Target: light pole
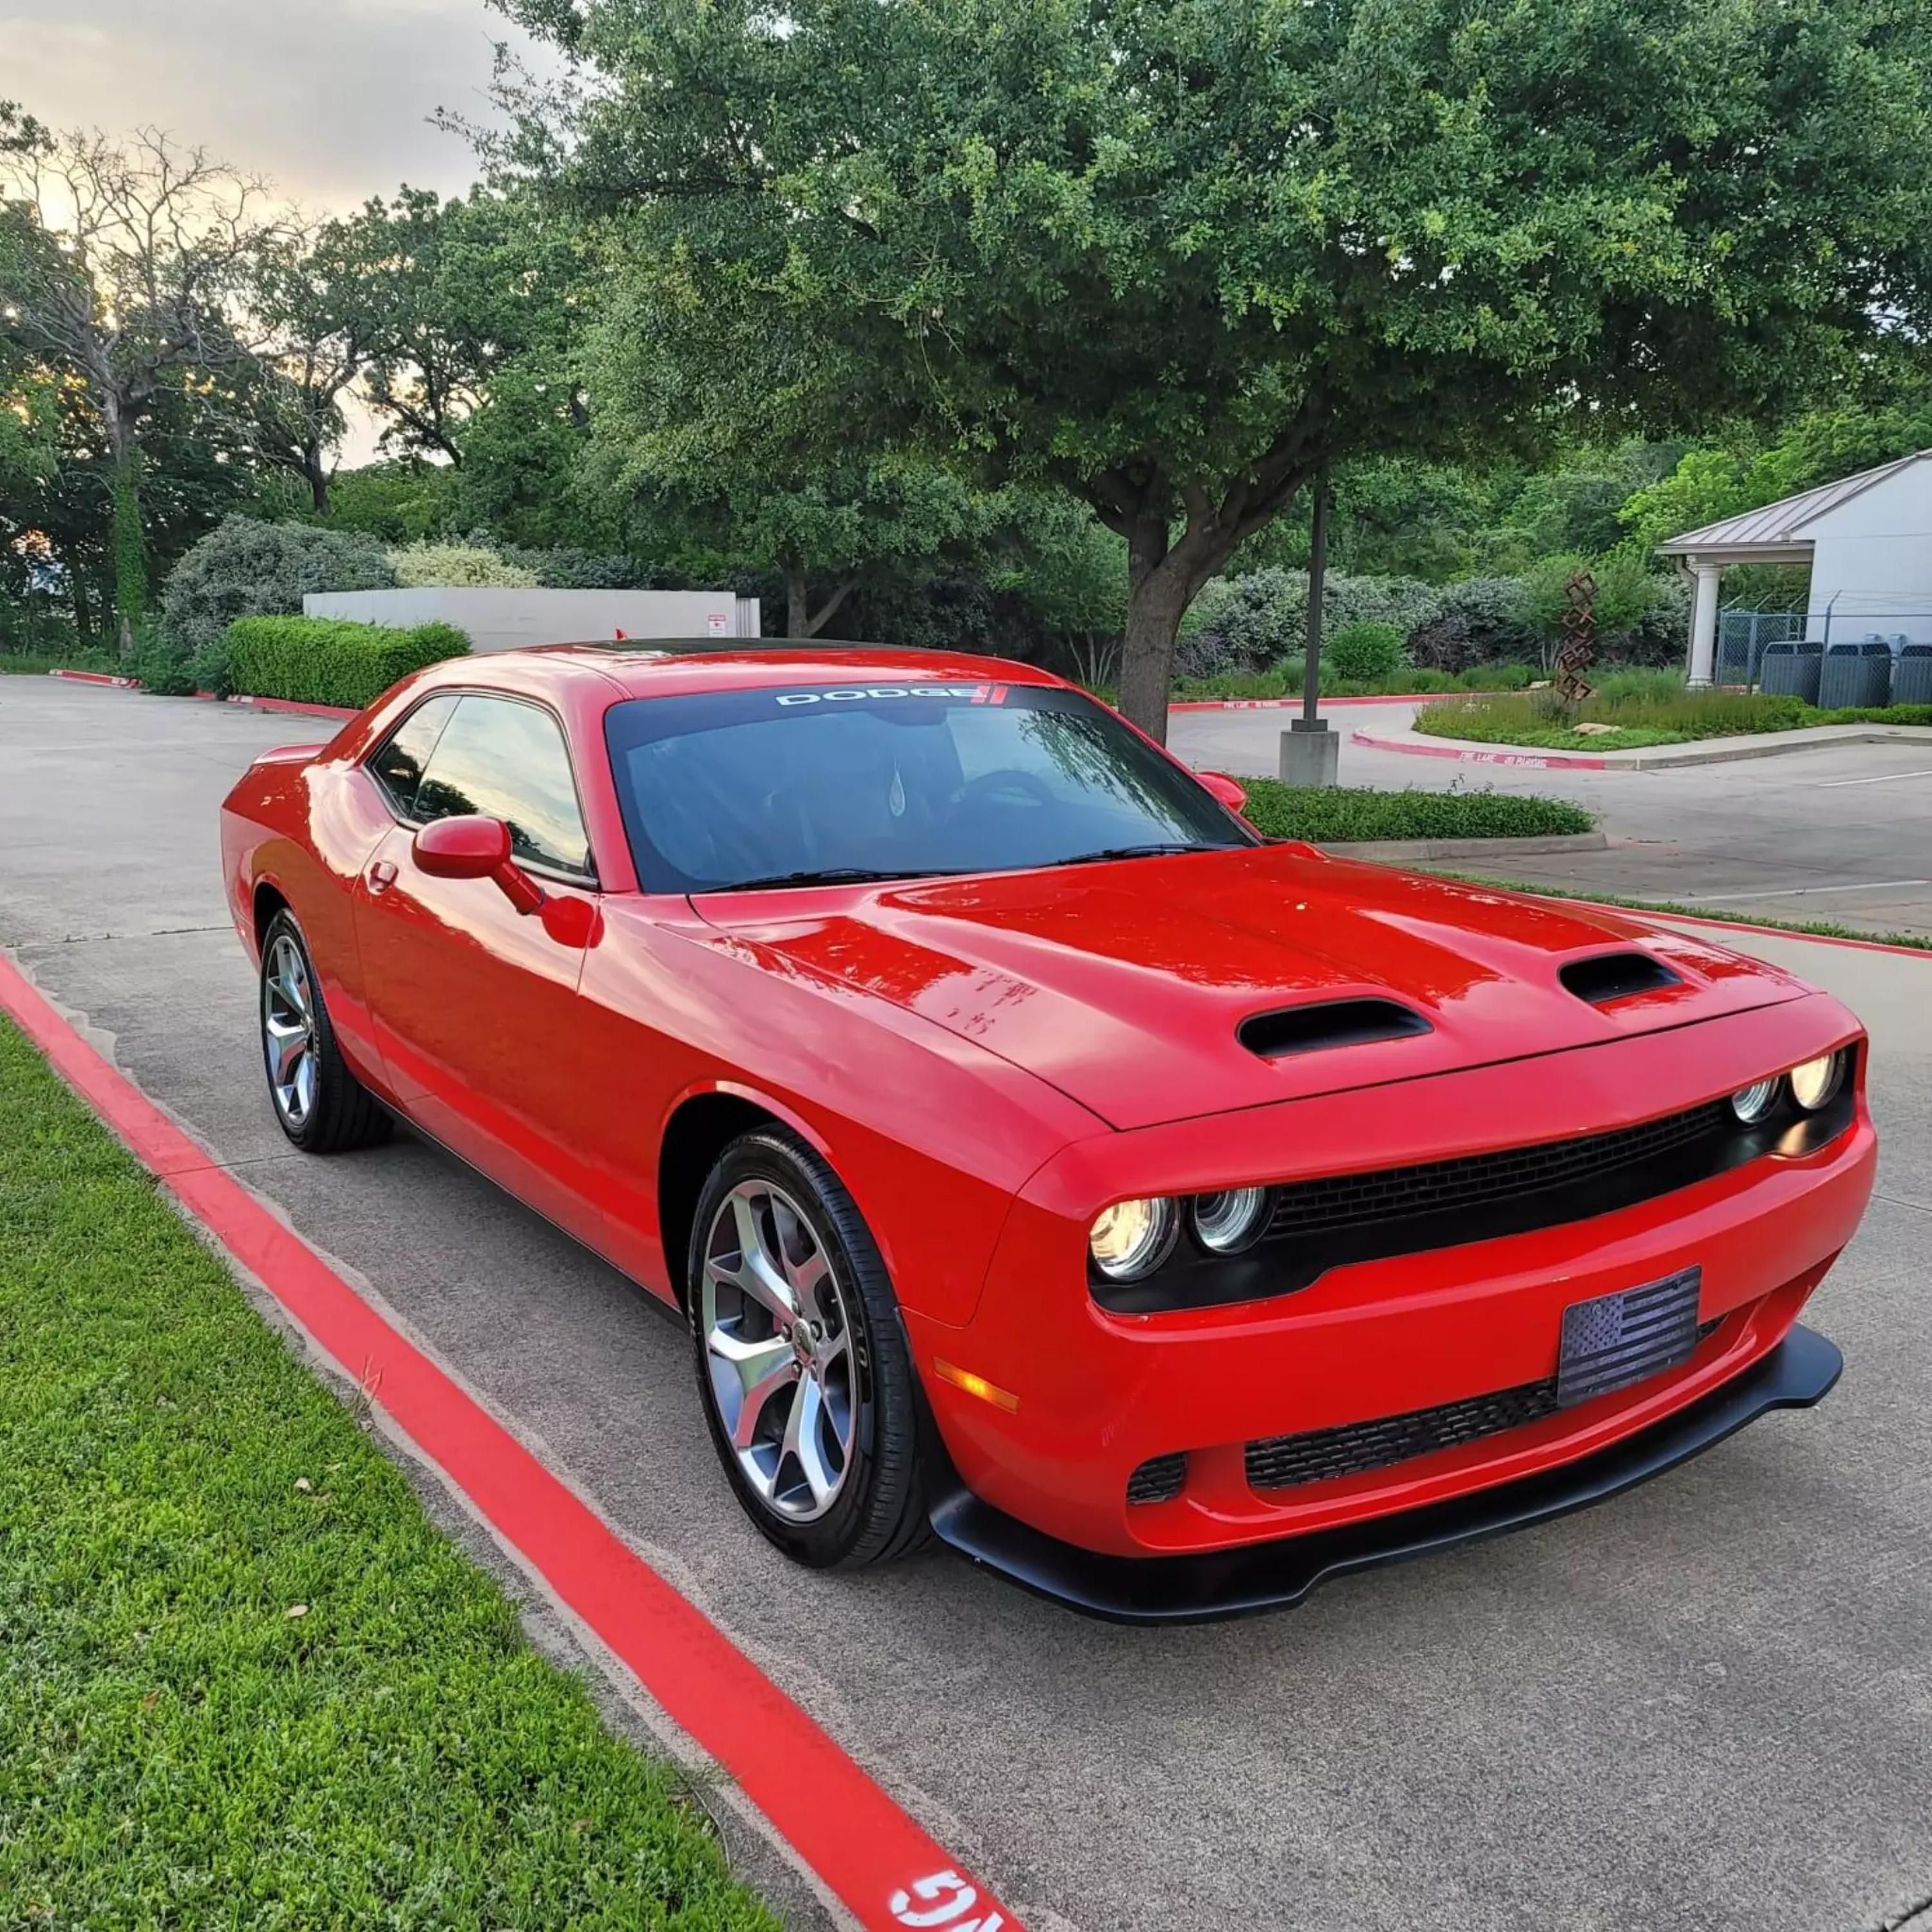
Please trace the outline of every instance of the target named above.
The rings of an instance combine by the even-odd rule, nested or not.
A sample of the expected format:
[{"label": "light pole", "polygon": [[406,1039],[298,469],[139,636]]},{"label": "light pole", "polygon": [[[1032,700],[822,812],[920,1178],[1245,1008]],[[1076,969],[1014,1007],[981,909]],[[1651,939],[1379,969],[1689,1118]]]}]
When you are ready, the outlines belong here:
[{"label": "light pole", "polygon": [[1280,736],[1278,774],[1283,782],[1299,786],[1329,786],[1336,784],[1339,765],[1339,736],[1318,715],[1319,666],[1330,494],[1326,470],[1316,476],[1312,504],[1302,712]]}]

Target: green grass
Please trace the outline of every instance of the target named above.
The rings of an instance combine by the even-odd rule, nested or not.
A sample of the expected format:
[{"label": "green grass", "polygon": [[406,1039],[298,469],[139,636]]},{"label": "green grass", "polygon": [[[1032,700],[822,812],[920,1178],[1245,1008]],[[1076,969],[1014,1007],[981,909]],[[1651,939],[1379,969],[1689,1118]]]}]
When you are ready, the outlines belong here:
[{"label": "green grass", "polygon": [[1694,902],[1634,898],[1609,892],[1502,879],[1468,872],[1432,867],[1444,876],[1528,895],[1588,902],[1639,910],[1678,914],[1742,926],[1767,927],[1806,936],[1866,940],[1932,952],[1932,937],[1918,934],[1860,928],[1828,920],[1796,921],[1767,915],[1726,912]]},{"label": "green grass", "polygon": [[1352,841],[1498,838],[1578,834],[1592,830],[1592,814],[1564,800],[1482,790],[1382,790],[1358,788],[1296,788],[1266,778],[1241,780],[1248,796],[1244,814],[1258,830],[1273,836],[1324,843]]},{"label": "green grass", "polygon": [[320,1932],[322,1928],[679,1928],[679,1932],[772,1932],[774,1921],[730,1876],[689,1785],[606,1731],[584,1685],[529,1647],[506,1596],[428,1522],[404,1478],[341,1404],[302,1369],[133,1162],[11,1028],[0,1022],[0,1925],[109,1931],[195,1927]]},{"label": "green grass", "polygon": [[[1424,695],[1513,689],[1530,677],[1528,667],[1520,665],[1480,665],[1456,676],[1432,670],[1405,668],[1374,680],[1348,680],[1338,677],[1327,663],[1320,667],[1320,694],[1324,698],[1376,695]],[[1277,699],[1301,697],[1304,686],[1303,662],[1298,658],[1259,671],[1220,674],[1206,677],[1176,680],[1172,696],[1175,703],[1202,699]]]},{"label": "green grass", "polygon": [[114,661],[104,654],[82,652],[53,656],[0,652],[0,674],[45,675],[54,669],[73,669],[112,674],[118,668]]},{"label": "green grass", "polygon": [[[1932,706],[1906,705],[1882,708],[1821,710],[1794,697],[1720,691],[1686,692],[1674,674],[1636,672],[1606,675],[1596,693],[1573,712],[1551,693],[1540,692],[1457,699],[1425,706],[1415,716],[1414,730],[1460,740],[1560,750],[1614,751],[1687,742],[1724,736],[1771,733],[1820,725],[1868,722],[1932,726]],[[1610,730],[1585,733],[1573,728],[1580,722],[1615,727]]]}]

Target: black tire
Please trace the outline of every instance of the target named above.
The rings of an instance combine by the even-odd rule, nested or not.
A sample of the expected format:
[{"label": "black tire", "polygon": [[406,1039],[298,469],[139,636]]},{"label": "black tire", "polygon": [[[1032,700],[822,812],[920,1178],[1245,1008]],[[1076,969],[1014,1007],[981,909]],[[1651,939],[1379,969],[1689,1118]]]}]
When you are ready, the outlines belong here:
[{"label": "black tire", "polygon": [[[373,1145],[388,1138],[393,1124],[389,1114],[355,1076],[342,1058],[305,938],[292,914],[284,908],[274,914],[263,935],[258,998],[258,1022],[272,1110],[286,1138],[304,1153],[331,1154]],[[290,946],[299,961],[308,998],[308,1037],[313,1062],[311,1097],[301,1111],[278,1090],[270,1060],[271,1010],[278,1000],[278,990],[272,985],[272,966]]]},{"label": "black tire", "polygon": [[[828,1165],[796,1136],[776,1128],[746,1133],[730,1144],[712,1168],[698,1201],[687,1260],[688,1304],[700,1400],[722,1466],[741,1504],[760,1532],[796,1562],[814,1568],[854,1569],[896,1558],[916,1549],[930,1536],[922,1475],[920,1396],[894,1293],[878,1250],[851,1198]],[[808,1522],[789,1520],[759,1492],[742,1467],[722,1412],[707,1345],[704,1268],[714,1223],[735,1190],[747,1184],[776,1186],[795,1206],[833,1271],[841,1315],[850,1330],[851,1443],[840,1489],[823,1515]]]}]

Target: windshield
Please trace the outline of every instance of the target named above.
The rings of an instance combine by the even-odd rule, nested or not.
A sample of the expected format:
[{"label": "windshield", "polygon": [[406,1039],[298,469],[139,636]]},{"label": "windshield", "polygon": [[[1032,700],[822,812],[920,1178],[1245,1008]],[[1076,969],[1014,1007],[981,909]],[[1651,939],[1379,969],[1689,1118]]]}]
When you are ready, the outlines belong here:
[{"label": "windshield", "polygon": [[1257,836],[1181,771],[1083,694],[1058,688],[968,684],[859,686],[842,684],[635,700],[612,707],[605,726],[616,786],[640,880],[647,890],[694,892],[778,885],[1029,868],[1108,856],[1252,844]]}]

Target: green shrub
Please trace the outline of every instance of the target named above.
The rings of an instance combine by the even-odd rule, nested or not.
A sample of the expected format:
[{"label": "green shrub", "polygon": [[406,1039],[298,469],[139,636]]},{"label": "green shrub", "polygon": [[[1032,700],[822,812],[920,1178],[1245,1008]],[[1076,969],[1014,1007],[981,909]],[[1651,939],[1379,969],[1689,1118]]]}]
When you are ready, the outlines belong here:
[{"label": "green shrub", "polygon": [[1404,632],[1396,624],[1358,620],[1341,626],[1327,642],[1324,652],[1338,676],[1347,682],[1367,682],[1390,677],[1403,665]]},{"label": "green shrub", "polygon": [[194,652],[188,662],[190,679],[194,689],[225,698],[235,691],[230,649],[226,633],[220,638]]},{"label": "green shrub", "polygon": [[218,641],[236,619],[260,615],[299,615],[304,593],[394,588],[397,580],[377,543],[368,537],[294,522],[272,523],[238,515],[230,517],[184,554],[168,579],[160,603],[160,627],[169,643],[184,657]]},{"label": "green shrub", "polygon": [[[1235,578],[1211,580],[1196,601],[1191,634],[1201,639],[1196,653],[1210,648],[1210,638],[1240,664],[1253,666],[1302,653],[1306,641],[1309,578],[1305,571],[1270,568]],[[1432,615],[1443,594],[1437,587],[1408,578],[1359,577],[1331,572],[1326,579],[1323,607],[1326,634],[1331,637],[1357,621],[1393,624],[1404,634]]]},{"label": "green shrub", "polygon": [[1293,788],[1268,778],[1242,779],[1248,798],[1244,814],[1256,828],[1270,836],[1325,842],[1395,839],[1489,838],[1571,835],[1589,832],[1594,824],[1591,813],[1564,800],[1483,790],[1382,790],[1349,787]]},{"label": "green shrub", "polygon": [[[541,587],[555,589],[650,589],[659,587],[664,574],[622,556],[594,554],[571,547],[530,548],[501,544],[493,546],[497,555],[511,567],[530,572]],[[468,541],[491,548],[486,539],[473,537]]]},{"label": "green shrub", "polygon": [[144,689],[151,694],[165,696],[189,695],[196,688],[188,653],[181,650],[156,626],[147,623],[136,634],[134,646],[122,668],[125,674],[136,679]]},{"label": "green shrub", "polygon": [[387,556],[398,582],[406,587],[467,587],[534,588],[540,586],[540,577],[534,569],[506,562],[494,550],[476,544],[426,542],[393,548]]},{"label": "green shrub", "polygon": [[230,627],[227,638],[233,688],[238,692],[296,701],[361,708],[410,672],[468,651],[468,639],[453,626],[436,622],[404,629],[342,620],[293,617],[241,619]]},{"label": "green shrub", "polygon": [[1460,687],[1473,691],[1508,691],[1524,689],[1532,680],[1533,667],[1525,662],[1508,662],[1475,664],[1461,674],[1456,681]]},{"label": "green shrub", "polygon": [[1474,578],[1444,587],[1438,594],[1434,610],[1408,632],[1408,654],[1416,664],[1459,675],[1496,660],[1520,659],[1526,663],[1538,658],[1538,639],[1520,616],[1521,580],[1512,578]]}]

